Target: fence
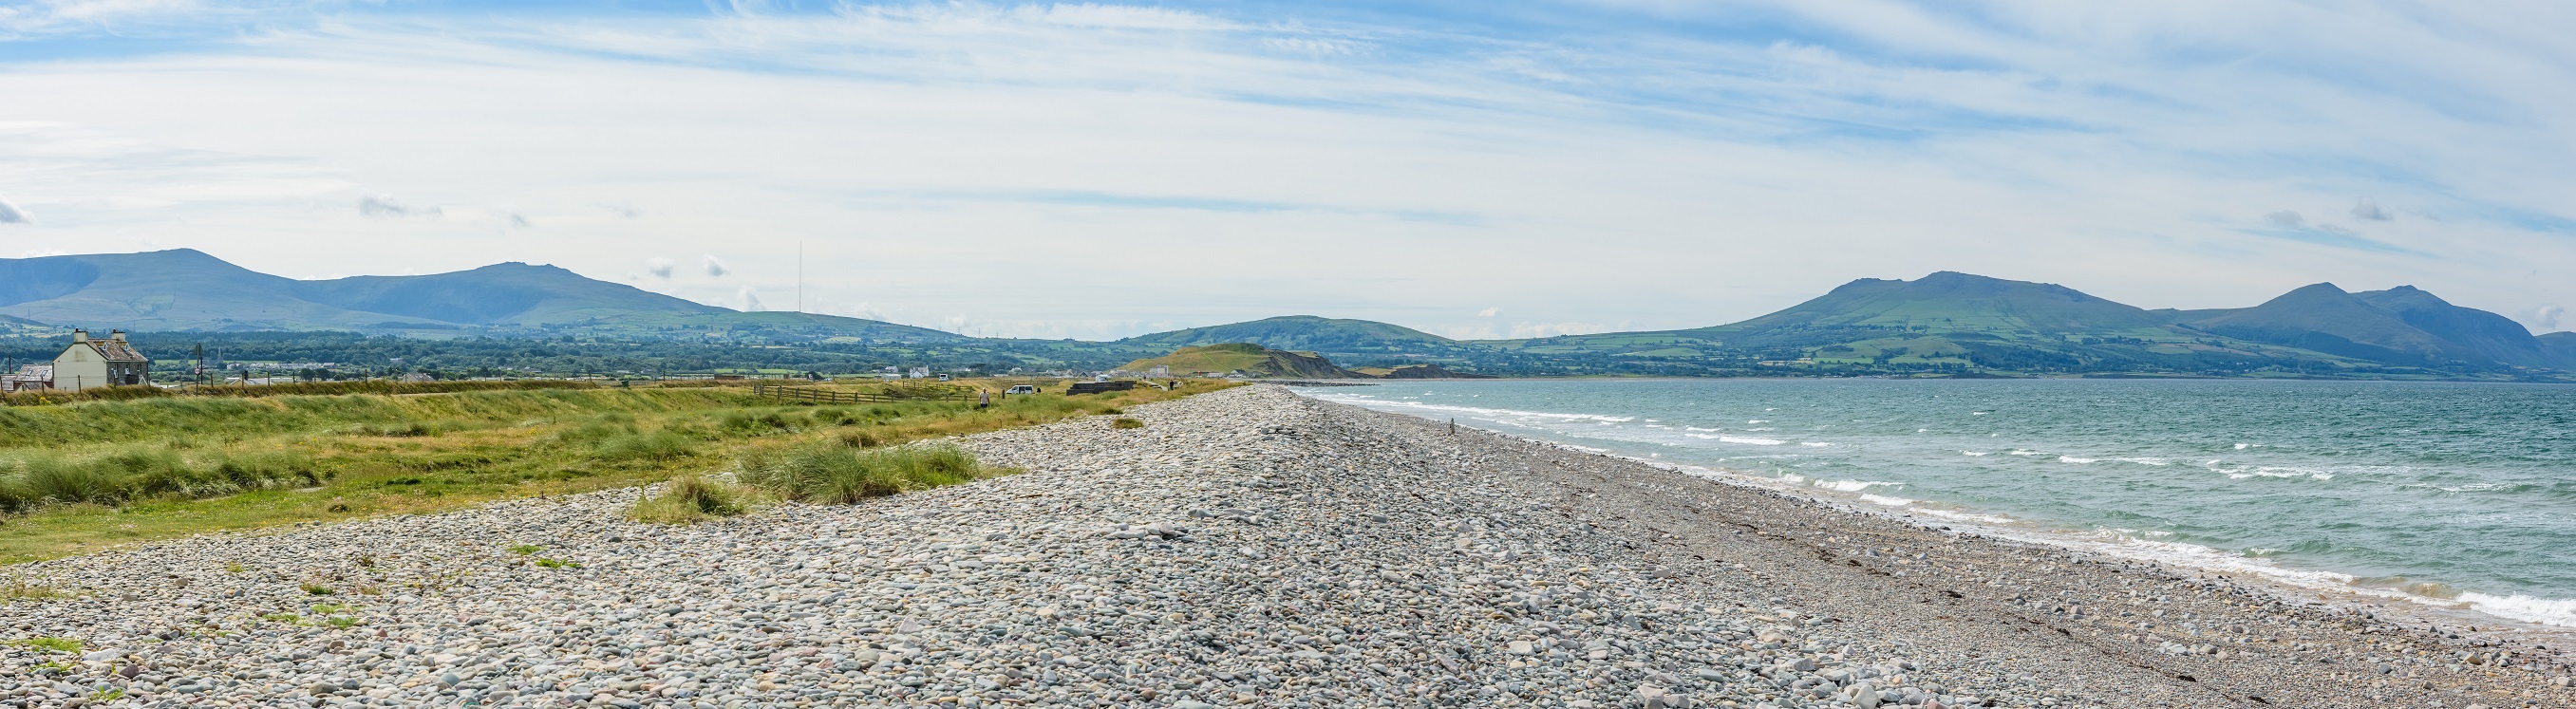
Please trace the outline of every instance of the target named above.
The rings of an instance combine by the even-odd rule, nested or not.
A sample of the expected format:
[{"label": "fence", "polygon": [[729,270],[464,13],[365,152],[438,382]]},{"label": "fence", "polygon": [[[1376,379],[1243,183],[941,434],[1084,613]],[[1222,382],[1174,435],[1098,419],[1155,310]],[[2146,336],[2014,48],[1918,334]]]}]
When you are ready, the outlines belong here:
[{"label": "fence", "polygon": [[907,387],[875,391],[837,391],[809,385],[800,386],[759,384],[753,386],[755,396],[790,401],[801,401],[817,403],[878,403],[920,401],[972,401],[976,398],[972,392],[956,388]]}]

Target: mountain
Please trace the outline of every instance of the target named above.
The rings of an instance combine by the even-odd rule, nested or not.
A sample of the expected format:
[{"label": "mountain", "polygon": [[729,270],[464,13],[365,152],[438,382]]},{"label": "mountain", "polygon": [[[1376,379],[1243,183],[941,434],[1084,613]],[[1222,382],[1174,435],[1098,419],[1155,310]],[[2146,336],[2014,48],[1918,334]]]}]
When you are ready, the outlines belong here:
[{"label": "mountain", "polygon": [[1117,341],[1118,345],[1159,348],[1186,347],[1228,343],[1251,343],[1274,349],[1336,353],[1425,353],[1447,351],[1461,347],[1458,341],[1386,323],[1351,319],[1336,319],[1311,316],[1286,316],[1241,323],[1178,330],[1132,337]]},{"label": "mountain", "polygon": [[2436,366],[2452,364],[2562,368],[2576,364],[2556,352],[2517,323],[2494,313],[2453,305],[2428,292],[2410,286],[2349,294],[2330,282],[2301,287],[2256,307],[2213,311],[2174,311],[2173,322],[2204,332],[2385,363]]},{"label": "mountain", "polygon": [[949,333],[870,320],[801,313],[741,312],[584,277],[556,266],[504,263],[458,272],[413,276],[370,276],[304,281],[257,273],[194,249],[0,260],[0,310],[37,322],[146,331],[251,331],[284,330],[449,331],[510,335],[574,327],[632,336],[701,337],[711,331],[745,334],[868,338],[875,341],[956,342],[972,339]]},{"label": "mountain", "polygon": [[2576,367],[2576,358],[2568,358],[2554,351],[2523,326],[2506,317],[2486,311],[2454,305],[2430,293],[2411,286],[2399,286],[2388,290],[2356,293],[2356,297],[2397,314],[2404,322],[2487,360],[2515,365],[2537,367]]},{"label": "mountain", "polygon": [[2576,332],[2552,332],[2534,338],[2542,343],[2545,348],[2564,363],[2561,368],[2576,370]]},{"label": "mountain", "polygon": [[1223,343],[1211,345],[1181,348],[1161,357],[1135,360],[1120,368],[1140,373],[1162,365],[1175,375],[1206,373],[1224,374],[1239,371],[1256,378],[1297,378],[1320,379],[1361,378],[1366,376],[1337,367],[1326,358],[1311,353],[1277,350],[1250,343]]},{"label": "mountain", "polygon": [[466,271],[418,276],[364,276],[300,283],[300,293],[309,300],[349,310],[463,324],[530,325],[583,321],[605,315],[628,316],[645,313],[682,316],[710,316],[734,312],[628,286],[589,279],[562,268],[513,262],[491,265]]},{"label": "mountain", "polygon": [[[2312,377],[2346,374],[2451,376],[2476,370],[2510,376],[2515,366],[2576,370],[2576,360],[2500,315],[2453,305],[2412,286],[2355,294],[2325,283],[2301,288],[2252,308],[2195,311],[2145,310],[2053,284],[2023,282],[1941,271],[1913,281],[1860,279],[1787,309],[1732,324],[1684,330],[1614,333],[1478,343],[1540,361],[1606,357],[1632,372],[1682,374],[1716,371],[1769,372],[1973,373],[1982,371],[2249,375],[2270,372]],[[2393,370],[2389,367],[2437,370],[2450,375]]]},{"label": "mountain", "polygon": [[1818,327],[1859,326],[2050,334],[2158,328],[2165,323],[2148,311],[2100,298],[2054,284],[2023,282],[1945,271],[1912,281],[1859,278],[1824,295],[1768,315],[1710,330],[1743,332],[1790,326]]}]

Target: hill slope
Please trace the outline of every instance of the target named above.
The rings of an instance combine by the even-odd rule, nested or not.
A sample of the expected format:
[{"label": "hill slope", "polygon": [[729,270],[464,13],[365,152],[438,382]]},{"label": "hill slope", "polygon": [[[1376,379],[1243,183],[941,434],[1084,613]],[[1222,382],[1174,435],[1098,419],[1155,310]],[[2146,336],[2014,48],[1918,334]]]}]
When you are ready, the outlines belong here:
[{"label": "hill slope", "polygon": [[1250,343],[1273,349],[1338,353],[1376,352],[1387,353],[1411,352],[1422,353],[1445,351],[1460,347],[1458,341],[1390,324],[1364,320],[1327,318],[1312,316],[1283,316],[1254,321],[1149,334],[1119,340],[1114,344],[1144,347],[1187,347],[1229,343]]},{"label": "hill slope", "polygon": [[2199,330],[2229,337],[2287,346],[2372,361],[2419,365],[2478,358],[2470,349],[2417,328],[2395,312],[2350,294],[2328,282],[2304,286],[2252,308],[2189,312],[2176,323]]},{"label": "hill slope", "polygon": [[1135,360],[1120,368],[1141,373],[1157,366],[1166,366],[1175,376],[1202,373],[1222,374],[1237,371],[1259,378],[1311,378],[1315,379],[1360,378],[1365,376],[1340,368],[1325,358],[1313,354],[1272,349],[1249,343],[1224,343],[1212,345],[1181,348],[1161,357]]},{"label": "hill slope", "polygon": [[2506,364],[2537,367],[2565,367],[2576,365],[2576,361],[2561,357],[2521,325],[2504,316],[2481,310],[2456,306],[2430,293],[2411,286],[2399,286],[2388,290],[2356,293],[2355,297],[2397,314],[2404,322],[2460,348],[2475,357]]},{"label": "hill slope", "polygon": [[881,341],[950,342],[971,339],[934,330],[861,319],[799,313],[745,313],[593,279],[553,266],[506,263],[457,272],[417,276],[365,276],[307,282],[258,273],[190,248],[157,252],[0,259],[0,309],[38,322],[149,331],[367,330],[466,330],[500,335],[574,325],[624,335],[696,336],[710,329],[819,337],[863,337]]},{"label": "hill slope", "polygon": [[1707,330],[1746,332],[1785,327],[1863,326],[2041,334],[2082,333],[2158,328],[2164,324],[2149,311],[2092,296],[2055,284],[2023,282],[1945,271],[1913,281],[1870,279],[1855,280],[1820,297],[1758,318]]}]

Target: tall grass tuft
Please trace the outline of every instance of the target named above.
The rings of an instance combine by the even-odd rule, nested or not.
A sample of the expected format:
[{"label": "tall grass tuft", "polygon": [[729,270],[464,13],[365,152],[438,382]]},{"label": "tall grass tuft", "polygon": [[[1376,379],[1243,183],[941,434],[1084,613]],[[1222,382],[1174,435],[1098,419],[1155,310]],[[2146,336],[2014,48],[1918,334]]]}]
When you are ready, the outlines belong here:
[{"label": "tall grass tuft", "polygon": [[860,450],[838,445],[811,445],[780,452],[748,452],[739,460],[739,478],[746,484],[771,491],[786,499],[831,504],[848,504],[871,498],[966,482],[987,474],[972,455],[952,445],[921,446]]},{"label": "tall grass tuft", "polygon": [[0,511],[21,512],[48,503],[66,504],[87,503],[117,504],[152,497],[203,498],[259,489],[320,484],[333,476],[329,470],[305,454],[284,450],[244,453],[210,453],[193,464],[170,446],[128,446],[80,460],[40,452],[18,455],[14,461],[0,460]]},{"label": "tall grass tuft", "polygon": [[736,486],[709,480],[699,476],[689,476],[672,480],[659,495],[641,499],[629,510],[629,517],[643,522],[665,524],[684,524],[737,515],[750,510],[750,494]]}]

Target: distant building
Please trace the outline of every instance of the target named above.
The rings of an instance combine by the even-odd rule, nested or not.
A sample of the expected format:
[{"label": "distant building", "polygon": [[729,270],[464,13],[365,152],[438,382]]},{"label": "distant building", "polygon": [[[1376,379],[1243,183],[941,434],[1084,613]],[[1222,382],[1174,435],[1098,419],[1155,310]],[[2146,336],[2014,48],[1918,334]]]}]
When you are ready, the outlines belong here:
[{"label": "distant building", "polygon": [[435,381],[435,377],[427,373],[417,372],[409,372],[398,377],[398,381],[406,383],[419,383]]},{"label": "distant building", "polygon": [[92,339],[85,330],[74,330],[72,343],[53,360],[52,381],[48,388],[66,391],[74,391],[109,386],[134,386],[150,384],[148,370],[151,360],[142,355],[128,344],[125,333],[120,330],[112,330],[109,340]]},{"label": "distant building", "polygon": [[52,377],[50,364],[42,365],[25,365],[13,373],[0,374],[0,393],[46,389],[50,387]]},{"label": "distant building", "polygon": [[907,378],[920,379],[931,377],[931,373],[929,368],[925,366],[911,368]]}]

